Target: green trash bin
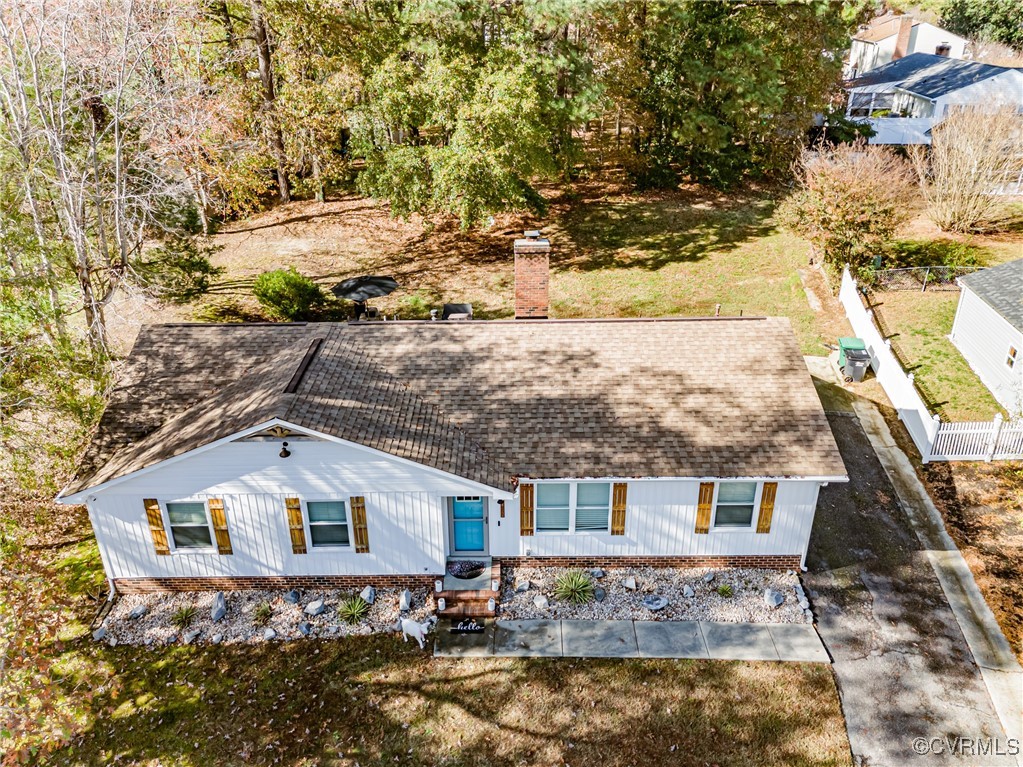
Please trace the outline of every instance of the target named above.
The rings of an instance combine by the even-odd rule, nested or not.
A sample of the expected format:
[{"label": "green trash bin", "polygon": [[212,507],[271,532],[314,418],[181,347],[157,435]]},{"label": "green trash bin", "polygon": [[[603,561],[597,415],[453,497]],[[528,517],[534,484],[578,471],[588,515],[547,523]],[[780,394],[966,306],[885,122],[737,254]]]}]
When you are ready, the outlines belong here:
[{"label": "green trash bin", "polygon": [[866,350],[865,342],[861,339],[856,337],[842,337],[838,339],[839,343],[839,357],[838,362],[840,369],[846,365],[846,352],[849,350]]}]

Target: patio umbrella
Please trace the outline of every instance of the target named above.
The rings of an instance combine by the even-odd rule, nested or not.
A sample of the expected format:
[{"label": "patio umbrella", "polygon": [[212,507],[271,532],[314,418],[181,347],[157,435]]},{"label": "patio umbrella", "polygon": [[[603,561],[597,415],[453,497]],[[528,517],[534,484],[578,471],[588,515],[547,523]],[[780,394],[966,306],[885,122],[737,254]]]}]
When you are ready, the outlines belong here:
[{"label": "patio umbrella", "polygon": [[348,279],[332,287],[331,291],[336,297],[353,301],[357,303],[362,303],[371,298],[386,296],[399,287],[398,283],[391,277],[383,276],[361,276]]}]

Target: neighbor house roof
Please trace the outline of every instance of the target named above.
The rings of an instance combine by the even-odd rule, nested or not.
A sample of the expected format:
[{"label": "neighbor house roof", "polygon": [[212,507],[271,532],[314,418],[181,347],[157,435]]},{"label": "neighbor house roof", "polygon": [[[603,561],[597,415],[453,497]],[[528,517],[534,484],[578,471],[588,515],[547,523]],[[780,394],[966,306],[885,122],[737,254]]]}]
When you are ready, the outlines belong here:
[{"label": "neighbor house roof", "polygon": [[[853,36],[854,40],[871,43],[876,43],[898,34],[901,26],[902,16],[889,15],[875,18],[870,21],[868,27]],[[915,27],[921,23],[913,19],[912,24]]]},{"label": "neighbor house roof", "polygon": [[943,62],[950,61],[945,57],[923,53],[914,53],[882,65],[863,74],[847,82],[847,87],[853,88],[890,83],[898,83],[920,72]]},{"label": "neighbor house roof", "polygon": [[284,325],[160,325],[143,328],[69,493],[96,486],[276,418],[307,429],[354,442],[496,488],[511,489],[518,477],[842,477],[845,469],[787,319],[772,318],[713,318],[709,319],[315,323]]},{"label": "neighbor house roof", "polygon": [[1023,332],[1023,258],[991,268],[978,271],[961,278],[959,282],[971,290],[1018,330]]}]

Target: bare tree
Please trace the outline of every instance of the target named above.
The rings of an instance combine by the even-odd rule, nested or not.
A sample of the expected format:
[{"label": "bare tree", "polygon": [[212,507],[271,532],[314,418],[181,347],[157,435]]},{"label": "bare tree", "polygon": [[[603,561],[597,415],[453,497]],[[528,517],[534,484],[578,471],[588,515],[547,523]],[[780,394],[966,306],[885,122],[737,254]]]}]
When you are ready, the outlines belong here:
[{"label": "bare tree", "polygon": [[1008,185],[1018,184],[1023,170],[1023,117],[1012,107],[995,108],[955,108],[933,131],[931,149],[914,148],[911,154],[918,175],[930,218],[943,230],[958,232],[976,231],[996,225],[1004,210],[1003,195]]}]

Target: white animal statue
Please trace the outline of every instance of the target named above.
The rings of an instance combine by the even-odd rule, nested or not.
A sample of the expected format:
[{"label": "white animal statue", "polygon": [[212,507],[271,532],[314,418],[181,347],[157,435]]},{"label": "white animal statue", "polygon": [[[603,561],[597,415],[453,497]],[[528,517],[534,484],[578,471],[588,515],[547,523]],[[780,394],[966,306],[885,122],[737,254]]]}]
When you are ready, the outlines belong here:
[{"label": "white animal statue", "polygon": [[410,636],[417,641],[421,649],[425,649],[425,638],[437,620],[435,616],[432,616],[425,621],[421,623],[411,619],[405,618],[400,619],[393,627],[395,631],[401,631],[403,635],[403,641],[407,642]]}]

